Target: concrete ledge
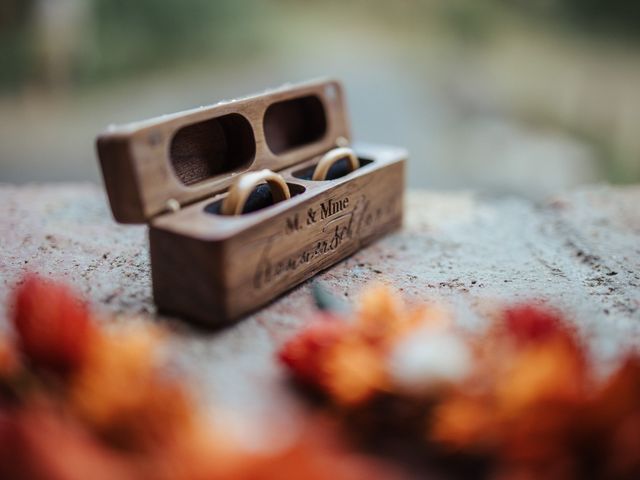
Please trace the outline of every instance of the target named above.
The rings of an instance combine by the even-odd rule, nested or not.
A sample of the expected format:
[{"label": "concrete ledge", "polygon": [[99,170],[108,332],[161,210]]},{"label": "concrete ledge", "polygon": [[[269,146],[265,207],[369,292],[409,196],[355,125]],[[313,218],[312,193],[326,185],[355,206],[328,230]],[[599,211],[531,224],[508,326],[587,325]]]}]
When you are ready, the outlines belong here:
[{"label": "concrete ledge", "polygon": [[[318,276],[332,292],[350,299],[365,285],[373,281],[390,283],[411,301],[444,300],[458,311],[459,321],[473,329],[482,323],[481,313],[497,301],[514,301],[540,297],[567,312],[605,366],[625,349],[640,346],[640,186],[626,187],[595,186],[562,194],[540,205],[514,197],[489,198],[466,192],[441,193],[418,191],[408,192],[405,228],[365,249]],[[135,321],[156,321],[152,302],[145,226],[120,226],[113,222],[102,189],[94,184],[54,184],[26,186],[1,185],[0,249],[0,328],[6,329],[6,294],[26,269],[63,279],[73,285],[103,311],[116,314],[141,314]],[[180,366],[199,382],[205,399],[262,415],[291,415],[297,402],[281,384],[282,373],[273,361],[273,350],[304,321],[312,307],[308,282],[233,327],[214,333],[202,333],[169,318],[167,322],[172,331],[172,349]]]}]

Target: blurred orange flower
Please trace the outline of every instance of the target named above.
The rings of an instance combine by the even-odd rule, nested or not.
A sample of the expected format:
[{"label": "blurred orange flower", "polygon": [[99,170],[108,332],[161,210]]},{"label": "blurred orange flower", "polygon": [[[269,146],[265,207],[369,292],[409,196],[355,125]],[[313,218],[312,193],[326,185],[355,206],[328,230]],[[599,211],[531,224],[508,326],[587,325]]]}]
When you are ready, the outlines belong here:
[{"label": "blurred orange flower", "polygon": [[158,354],[162,335],[158,330],[147,327],[135,327],[122,330],[115,333],[104,333],[92,344],[84,365],[70,380],[69,391],[69,401],[76,414],[112,444],[125,449],[142,449],[174,437],[177,433],[187,431],[194,420],[193,403],[183,386],[175,381],[164,377],[159,367]]},{"label": "blurred orange flower", "polygon": [[[422,411],[421,421],[424,426],[423,449],[434,448],[441,453],[484,457],[492,462],[491,475],[496,478],[640,478],[640,356],[629,355],[620,367],[604,382],[599,378],[576,332],[559,312],[537,303],[517,305],[499,310],[484,332],[474,335],[463,333],[438,308],[407,309],[387,291],[376,288],[363,295],[362,303],[353,318],[342,318],[343,327],[333,327],[330,342],[319,342],[320,347],[304,350],[289,367],[295,377],[299,378],[295,365],[305,364],[318,374],[306,377],[331,400],[349,408],[352,414],[340,418],[365,418],[383,425],[400,424],[403,417],[393,418],[402,408],[376,410],[379,397],[392,397],[406,404],[409,411]],[[284,345],[283,352],[303,339],[312,344],[318,330],[310,326]],[[410,424],[406,433],[408,439],[415,438]]]},{"label": "blurred orange flower", "polygon": [[81,425],[49,406],[37,405],[26,405],[19,410],[10,412],[6,421],[7,435],[11,436],[11,442],[0,447],[0,477],[34,480],[84,480],[89,478],[97,480],[110,480],[114,479],[131,480],[139,479],[133,466],[126,458],[121,457],[118,453],[105,448],[90,435]]},{"label": "blurred orange flower", "polygon": [[364,402],[377,392],[387,391],[389,383],[385,357],[396,341],[417,326],[431,319],[427,309],[407,309],[386,287],[379,286],[364,292],[359,310],[349,318],[343,319],[324,313],[319,315],[299,334],[284,344],[279,351],[280,360],[286,365],[297,379],[327,393],[337,404],[356,405]]},{"label": "blurred orange flower", "polygon": [[[391,478],[369,459],[353,456],[335,442],[335,435],[319,424],[310,423],[307,431],[279,450],[261,454],[251,451],[238,440],[209,422],[209,418],[196,403],[187,382],[169,374],[163,356],[163,331],[152,326],[130,327],[107,331],[94,324],[89,309],[64,286],[31,275],[18,289],[13,317],[21,358],[9,338],[0,337],[0,478],[28,480],[55,480],[106,479],[141,480],[318,479],[331,475],[335,480]],[[302,342],[299,350],[291,349],[292,365],[297,365],[297,356],[315,345]],[[328,434],[328,441],[317,441]]]}]

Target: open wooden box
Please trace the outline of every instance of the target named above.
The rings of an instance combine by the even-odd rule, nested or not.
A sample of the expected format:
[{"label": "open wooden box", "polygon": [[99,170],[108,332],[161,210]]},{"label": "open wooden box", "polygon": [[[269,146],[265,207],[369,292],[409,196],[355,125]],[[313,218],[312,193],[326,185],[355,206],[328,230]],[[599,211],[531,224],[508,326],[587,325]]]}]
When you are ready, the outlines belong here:
[{"label": "open wooden box", "polygon": [[[392,147],[358,145],[352,146],[360,161],[361,167],[334,180],[312,181],[311,175],[319,157],[336,146],[350,143],[350,135],[341,85],[334,81],[319,81],[293,86],[285,86],[267,93],[109,129],[97,139],[97,150],[112,211],[116,220],[123,223],[148,223],[154,299],[159,309],[201,323],[213,325],[231,321],[265,304],[280,294],[359,249],[363,245],[400,226],[402,221],[405,150]],[[220,215],[220,205],[235,177],[242,173],[266,168],[276,171],[284,177],[291,191],[290,199],[235,216]]]}]

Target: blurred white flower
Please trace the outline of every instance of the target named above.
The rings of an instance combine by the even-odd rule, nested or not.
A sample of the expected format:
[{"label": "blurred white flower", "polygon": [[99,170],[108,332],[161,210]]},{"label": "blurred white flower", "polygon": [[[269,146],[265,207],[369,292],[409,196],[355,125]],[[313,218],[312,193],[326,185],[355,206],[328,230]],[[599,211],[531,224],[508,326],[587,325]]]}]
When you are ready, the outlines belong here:
[{"label": "blurred white flower", "polygon": [[471,355],[467,346],[462,339],[450,333],[431,329],[423,329],[399,341],[391,352],[388,361],[388,370],[391,381],[394,385],[408,393],[426,393],[441,386],[461,381],[469,372],[471,365]]}]

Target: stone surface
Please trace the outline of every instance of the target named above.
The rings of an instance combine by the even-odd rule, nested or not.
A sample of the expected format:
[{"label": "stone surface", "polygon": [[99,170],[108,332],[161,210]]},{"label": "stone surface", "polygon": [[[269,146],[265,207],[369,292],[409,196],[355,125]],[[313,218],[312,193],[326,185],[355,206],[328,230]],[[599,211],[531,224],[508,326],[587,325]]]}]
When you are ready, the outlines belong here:
[{"label": "stone surface", "polygon": [[[317,276],[334,293],[351,300],[369,282],[386,282],[401,292],[408,301],[443,301],[457,311],[459,322],[470,329],[481,327],[483,314],[498,302],[540,298],[566,311],[605,366],[625,349],[640,346],[640,186],[620,187],[596,186],[570,192],[538,204],[514,197],[481,197],[469,192],[435,193],[416,191],[407,194],[407,215],[404,229],[376,243]],[[3,287],[0,293],[0,327],[6,328],[7,294],[25,271],[35,271],[70,282],[100,310],[117,315],[108,322],[160,322],[169,326],[172,352],[179,367],[196,380],[205,401],[238,409],[257,418],[293,416],[300,406],[284,385],[282,372],[273,360],[273,353],[279,344],[306,321],[312,309],[309,281],[233,326],[213,333],[197,330],[174,320],[155,316],[152,303],[145,226],[120,226],[113,222],[101,188],[92,184],[61,184],[33,186],[0,186],[0,200],[4,208],[0,218],[0,277]]]}]

